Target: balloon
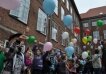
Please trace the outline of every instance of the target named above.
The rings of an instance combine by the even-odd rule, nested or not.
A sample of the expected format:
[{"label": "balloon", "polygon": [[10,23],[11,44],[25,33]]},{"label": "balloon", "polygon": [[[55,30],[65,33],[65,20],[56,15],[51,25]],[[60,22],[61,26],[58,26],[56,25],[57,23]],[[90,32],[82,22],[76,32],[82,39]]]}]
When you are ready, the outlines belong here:
[{"label": "balloon", "polygon": [[102,20],[98,20],[97,22],[97,26],[100,27],[101,27],[105,24],[104,23]]},{"label": "balloon", "polygon": [[98,41],[98,39],[96,38],[94,38],[93,41],[96,45]]},{"label": "balloon", "polygon": [[101,46],[98,46],[98,49],[101,50],[102,49]]},{"label": "balloon", "polygon": [[93,45],[91,45],[91,49],[93,49]]},{"label": "balloon", "polygon": [[100,45],[101,48],[103,48],[103,45]]},{"label": "balloon", "polygon": [[55,0],[44,0],[43,5],[43,10],[44,10],[46,14],[51,15],[53,14],[56,6]]},{"label": "balloon", "polygon": [[73,47],[69,46],[70,47],[66,47],[65,50],[67,57],[70,57],[68,58],[72,57],[72,56],[74,52],[75,51]]},{"label": "balloon", "polygon": [[70,41],[69,46],[72,46],[73,48],[74,45],[72,41],[71,43]]},{"label": "balloon", "polygon": [[76,44],[77,43],[77,39],[75,38],[73,39],[72,40],[73,44]]},{"label": "balloon", "polygon": [[43,50],[44,52],[52,50],[53,45],[52,44],[51,42],[46,42],[44,45]]},{"label": "balloon", "polygon": [[88,29],[86,29],[85,32],[86,35],[89,35],[90,34],[90,30]]},{"label": "balloon", "polygon": [[64,16],[63,22],[65,26],[67,26],[71,25],[73,20],[72,21],[72,16],[71,15],[68,15]]},{"label": "balloon", "polygon": [[82,40],[83,43],[86,44],[87,44],[88,40],[87,41],[87,37],[83,37]]},{"label": "balloon", "polygon": [[82,58],[85,59],[88,57],[88,51],[87,53],[86,51],[82,53]]},{"label": "balloon", "polygon": [[2,7],[8,10],[13,10],[19,7],[20,5],[20,0],[0,0],[0,7]]},{"label": "balloon", "polygon": [[83,46],[83,49],[86,49],[86,46]]},{"label": "balloon", "polygon": [[67,39],[69,37],[69,33],[67,32],[63,32],[62,37],[63,39]]},{"label": "balloon", "polygon": [[35,43],[36,37],[31,35],[32,36],[28,36],[27,42],[30,44],[31,44]]},{"label": "balloon", "polygon": [[90,41],[92,41],[92,36],[87,36],[88,43]]},{"label": "balloon", "polygon": [[74,30],[74,31],[76,34],[80,34],[80,28],[79,27],[75,27]]},{"label": "balloon", "polygon": [[87,63],[83,60],[80,60],[80,64],[84,65],[85,64]]}]

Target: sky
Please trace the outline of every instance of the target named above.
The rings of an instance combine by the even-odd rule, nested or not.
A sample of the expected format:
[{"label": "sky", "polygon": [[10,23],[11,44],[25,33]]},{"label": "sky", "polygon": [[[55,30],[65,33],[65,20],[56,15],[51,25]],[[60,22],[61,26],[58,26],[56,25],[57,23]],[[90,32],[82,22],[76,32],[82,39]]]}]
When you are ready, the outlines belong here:
[{"label": "sky", "polygon": [[77,6],[79,13],[84,13],[88,11],[89,9],[103,6],[106,6],[106,0],[74,0]]}]

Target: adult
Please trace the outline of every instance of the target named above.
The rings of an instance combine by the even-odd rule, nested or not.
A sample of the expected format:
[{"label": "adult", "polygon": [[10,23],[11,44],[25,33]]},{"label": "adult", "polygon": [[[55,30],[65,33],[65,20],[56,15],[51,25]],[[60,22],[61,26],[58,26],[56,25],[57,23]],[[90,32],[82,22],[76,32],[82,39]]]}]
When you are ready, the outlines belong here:
[{"label": "adult", "polygon": [[101,62],[101,57],[99,53],[99,50],[97,49],[96,48],[95,53],[92,58],[92,61],[94,70],[94,74],[101,74],[102,63]]}]

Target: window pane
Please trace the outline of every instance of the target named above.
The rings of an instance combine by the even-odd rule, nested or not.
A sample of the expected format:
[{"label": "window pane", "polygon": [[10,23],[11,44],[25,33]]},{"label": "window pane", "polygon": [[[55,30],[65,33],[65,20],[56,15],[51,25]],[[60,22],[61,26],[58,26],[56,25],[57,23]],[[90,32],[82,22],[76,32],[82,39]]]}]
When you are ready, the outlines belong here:
[{"label": "window pane", "polygon": [[92,22],[92,26],[96,26],[96,22]]},{"label": "window pane", "polygon": [[99,31],[93,31],[93,38],[97,38],[99,41],[100,38]]},{"label": "window pane", "polygon": [[57,40],[57,29],[58,31],[57,25],[53,20],[52,22],[52,26],[51,31],[52,29],[51,34],[51,38],[55,40]]},{"label": "window pane", "polygon": [[26,24],[27,24],[29,11],[30,5],[30,0],[21,0],[21,2],[20,0],[21,4],[19,8],[13,11],[14,10],[10,11],[10,13],[11,15],[19,17],[17,19]]},{"label": "window pane", "polygon": [[104,24],[106,25],[106,20],[104,20]]},{"label": "window pane", "polygon": [[72,15],[72,7],[70,5],[70,12]]},{"label": "window pane", "polygon": [[66,6],[69,11],[69,2],[70,1],[66,0]]},{"label": "window pane", "polygon": [[39,8],[38,15],[37,26],[37,30],[46,35],[47,27],[48,22],[47,24],[48,21],[47,20],[47,15],[40,9]]},{"label": "window pane", "polygon": [[83,23],[83,27],[88,27],[88,23]]},{"label": "window pane", "polygon": [[64,11],[63,7],[61,7],[61,20],[63,20],[65,12]]},{"label": "window pane", "polygon": [[54,11],[58,16],[58,0],[55,0],[56,4],[56,6]]},{"label": "window pane", "polygon": [[106,39],[106,30],[102,31],[104,32],[104,39]]}]

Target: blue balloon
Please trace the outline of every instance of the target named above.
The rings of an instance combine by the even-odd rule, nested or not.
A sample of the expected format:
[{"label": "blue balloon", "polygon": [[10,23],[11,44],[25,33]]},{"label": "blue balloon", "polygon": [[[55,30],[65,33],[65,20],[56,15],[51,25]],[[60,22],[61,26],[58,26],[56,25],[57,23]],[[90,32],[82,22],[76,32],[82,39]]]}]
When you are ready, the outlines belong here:
[{"label": "blue balloon", "polygon": [[65,50],[67,57],[72,57],[72,56],[74,52],[75,51],[73,47],[69,46],[70,47],[66,47]]},{"label": "blue balloon", "polygon": [[73,20],[72,21],[72,16],[71,15],[68,15],[64,16],[63,22],[65,26],[70,26],[71,25]]},{"label": "blue balloon", "polygon": [[80,60],[80,64],[84,65],[85,63],[86,65],[86,61],[82,60]]},{"label": "blue balloon", "polygon": [[53,14],[56,6],[56,4],[54,0],[44,0],[43,5],[43,10],[44,10],[46,14],[51,15]]}]

